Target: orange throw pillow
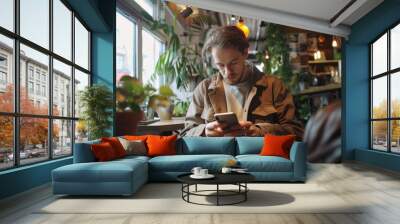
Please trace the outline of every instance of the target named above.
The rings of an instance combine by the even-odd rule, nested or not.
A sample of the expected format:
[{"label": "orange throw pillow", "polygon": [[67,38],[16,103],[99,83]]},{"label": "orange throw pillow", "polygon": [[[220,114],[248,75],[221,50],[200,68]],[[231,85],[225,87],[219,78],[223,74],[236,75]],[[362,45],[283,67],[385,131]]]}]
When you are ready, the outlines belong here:
[{"label": "orange throw pillow", "polygon": [[175,155],[176,153],[175,142],[176,144],[177,136],[175,135],[169,136],[165,136],[149,135],[146,141],[148,149],[148,156],[155,157],[153,156],[170,155]]},{"label": "orange throw pillow", "polygon": [[117,137],[103,137],[101,140],[101,142],[106,142],[110,143],[110,144],[114,150],[117,157],[118,158],[125,157],[126,155],[126,150],[125,150]]},{"label": "orange throw pillow", "polygon": [[117,157],[113,148],[111,144],[107,142],[103,142],[98,144],[93,144],[91,145],[91,149],[97,161],[101,161],[99,162],[105,161],[109,161],[117,158]]},{"label": "orange throw pillow", "polygon": [[262,149],[260,153],[260,155],[265,156],[278,156],[283,157],[289,159],[290,157],[290,149],[294,141],[296,136],[294,135],[286,135],[280,136],[268,135],[268,134],[264,136],[264,144]]},{"label": "orange throw pillow", "polygon": [[125,138],[125,139],[130,141],[134,141],[138,140],[143,141],[145,142],[148,136],[147,135],[137,136],[131,135],[127,135],[122,137]]}]

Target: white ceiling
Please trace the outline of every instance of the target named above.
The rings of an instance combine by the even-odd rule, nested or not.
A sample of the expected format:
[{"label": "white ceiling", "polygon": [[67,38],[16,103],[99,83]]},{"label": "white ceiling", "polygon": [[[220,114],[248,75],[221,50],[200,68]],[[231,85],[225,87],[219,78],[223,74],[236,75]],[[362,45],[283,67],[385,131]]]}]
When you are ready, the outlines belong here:
[{"label": "white ceiling", "polygon": [[338,12],[353,0],[170,0],[173,2],[186,5],[228,14],[236,15],[278,24],[339,36],[346,37],[351,33],[350,26],[382,2],[384,0],[354,0],[353,3],[334,20],[332,20]]},{"label": "white ceiling", "polygon": [[329,20],[347,4],[351,0],[253,0],[249,1],[237,0],[226,0],[226,2],[229,2],[243,4],[243,3],[257,7],[267,8],[299,15],[304,16],[320,19]]}]

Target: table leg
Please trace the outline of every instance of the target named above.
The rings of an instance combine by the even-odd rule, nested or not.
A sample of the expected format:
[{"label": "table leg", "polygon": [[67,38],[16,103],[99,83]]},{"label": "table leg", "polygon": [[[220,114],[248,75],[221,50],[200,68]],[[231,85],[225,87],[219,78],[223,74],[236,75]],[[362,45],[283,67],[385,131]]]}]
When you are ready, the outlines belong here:
[{"label": "table leg", "polygon": [[187,201],[190,202],[189,200],[190,190],[190,184],[188,184],[187,187],[187,192],[188,190],[187,197]]},{"label": "table leg", "polygon": [[217,184],[217,206],[219,206],[219,184]]},{"label": "table leg", "polygon": [[248,193],[247,185],[247,181],[245,184],[245,201],[247,201],[247,191]]},{"label": "table leg", "polygon": [[195,192],[197,192],[198,191],[197,184],[195,184]]}]

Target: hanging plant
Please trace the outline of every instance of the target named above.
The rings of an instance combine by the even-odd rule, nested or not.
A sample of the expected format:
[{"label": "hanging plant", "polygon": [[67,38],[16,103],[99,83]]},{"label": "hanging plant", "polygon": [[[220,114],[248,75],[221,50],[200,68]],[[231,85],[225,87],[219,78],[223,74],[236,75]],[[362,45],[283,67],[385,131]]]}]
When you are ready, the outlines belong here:
[{"label": "hanging plant", "polygon": [[[147,22],[151,25],[151,30],[163,33],[167,38],[166,47],[165,51],[160,56],[155,66],[154,72],[151,78],[154,80],[158,77],[162,77],[168,86],[175,81],[178,89],[189,90],[198,82],[210,75],[209,71],[204,65],[200,51],[202,44],[202,40],[196,45],[191,45],[181,44],[179,37],[175,30],[175,24],[167,24],[164,20],[156,21],[150,17],[146,17]],[[199,15],[192,18],[187,35],[189,41],[194,36],[200,35],[200,40],[204,39],[204,35],[214,22],[208,15]]]},{"label": "hanging plant", "polygon": [[[289,87],[291,82],[292,76],[292,69],[289,60],[289,49],[286,38],[284,33],[281,29],[280,25],[268,23],[266,30],[266,48],[262,51],[257,53],[256,57],[257,57],[258,62],[264,65],[263,73],[270,74],[279,76],[285,84]],[[268,54],[268,58],[265,58],[266,54]]]}]

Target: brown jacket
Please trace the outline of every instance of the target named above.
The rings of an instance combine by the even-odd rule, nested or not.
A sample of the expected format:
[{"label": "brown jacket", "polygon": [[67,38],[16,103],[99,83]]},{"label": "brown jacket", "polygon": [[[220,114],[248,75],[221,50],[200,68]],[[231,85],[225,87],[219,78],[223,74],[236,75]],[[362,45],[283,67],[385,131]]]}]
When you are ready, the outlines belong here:
[{"label": "brown jacket", "polygon": [[[293,98],[281,80],[273,76],[266,75],[254,67],[252,67],[250,76],[254,85],[251,91],[254,95],[248,108],[243,111],[247,114],[247,120],[252,122],[261,129],[264,134],[268,133],[277,135],[292,134],[296,135],[298,139],[301,139],[303,134],[303,128],[301,124],[295,120],[295,107],[293,102]],[[214,113],[220,113],[227,112],[227,107],[222,77],[218,74],[204,80],[198,85],[194,91],[191,103],[186,115],[185,128],[180,135],[185,136],[204,136],[204,130],[206,123],[214,121]]]}]

